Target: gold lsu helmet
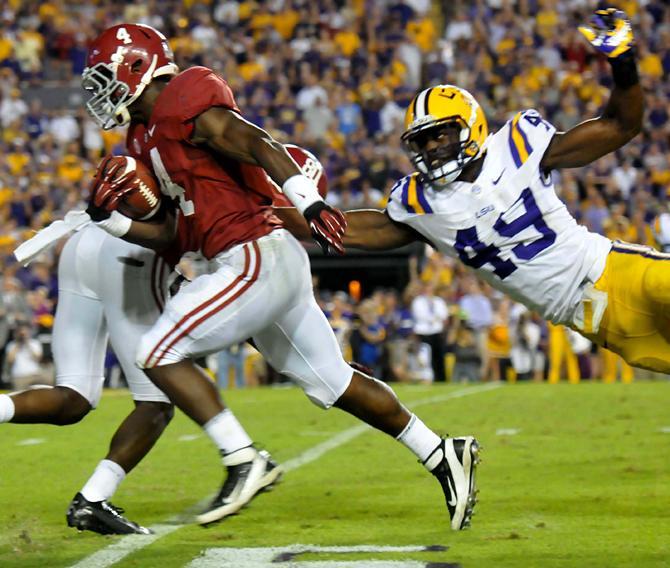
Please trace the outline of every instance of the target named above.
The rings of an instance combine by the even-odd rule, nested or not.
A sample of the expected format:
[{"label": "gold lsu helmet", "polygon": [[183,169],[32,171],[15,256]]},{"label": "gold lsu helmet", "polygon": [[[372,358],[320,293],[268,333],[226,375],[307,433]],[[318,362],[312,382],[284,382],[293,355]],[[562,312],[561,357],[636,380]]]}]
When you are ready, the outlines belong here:
[{"label": "gold lsu helmet", "polygon": [[[455,180],[467,164],[482,154],[488,133],[487,121],[482,108],[467,90],[451,85],[439,85],[419,92],[413,99],[407,109],[405,119],[405,130],[401,137],[405,149],[415,167],[426,181],[439,185],[446,185]],[[431,141],[438,142],[430,148],[425,147]]]}]

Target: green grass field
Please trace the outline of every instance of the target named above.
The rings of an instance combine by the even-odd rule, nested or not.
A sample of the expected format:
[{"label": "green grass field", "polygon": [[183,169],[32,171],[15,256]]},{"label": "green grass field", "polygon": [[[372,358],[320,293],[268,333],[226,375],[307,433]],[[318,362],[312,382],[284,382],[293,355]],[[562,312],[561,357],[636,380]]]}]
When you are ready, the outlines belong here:
[{"label": "green grass field", "polygon": [[[64,516],[66,506],[107,450],[108,439],[132,403],[126,393],[106,392],[99,409],[79,425],[68,427],[0,425],[0,566],[51,567],[106,564],[90,554],[132,546],[130,553],[113,566],[185,566],[208,550],[287,546],[297,544],[350,547],[360,545],[443,545],[447,551],[419,552],[311,553],[276,566],[324,567],[460,565],[464,567],[636,566],[670,566],[670,399],[668,383],[639,383],[631,385],[516,385],[450,398],[474,387],[398,387],[399,395],[433,428],[456,435],[474,433],[485,448],[478,479],[481,492],[472,529],[459,533],[450,532],[440,487],[401,445],[372,430],[354,431],[357,421],[336,410],[324,412],[310,404],[298,389],[268,389],[229,392],[226,399],[256,440],[292,469],[276,489],[259,497],[243,513],[209,529],[180,524],[176,519],[218,488],[222,474],[217,454],[198,428],[179,413],[152,453],[123,483],[113,502],[124,507],[129,518],[172,532],[148,544],[145,537],[103,537],[66,528]],[[351,439],[299,467],[290,460],[348,430]],[[225,563],[220,560],[208,566],[246,566],[242,560]]]}]

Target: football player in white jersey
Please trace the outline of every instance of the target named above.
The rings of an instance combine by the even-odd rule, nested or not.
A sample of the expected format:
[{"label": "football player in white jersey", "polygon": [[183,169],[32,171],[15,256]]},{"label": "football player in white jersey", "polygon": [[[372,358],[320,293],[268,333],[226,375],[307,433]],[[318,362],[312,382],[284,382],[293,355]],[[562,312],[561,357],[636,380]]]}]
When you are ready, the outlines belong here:
[{"label": "football player in white jersey", "polygon": [[[417,171],[395,183],[385,212],[368,210],[348,211],[344,246],[374,250],[392,249],[422,239],[445,254],[458,258],[489,283],[554,323],[567,325],[597,343],[620,354],[630,365],[670,373],[670,257],[646,247],[614,242],[577,224],[555,192],[550,170],[584,166],[626,144],[641,131],[644,101],[638,78],[630,23],[621,11],[610,9],[596,12],[589,25],[579,28],[594,47],[609,58],[614,86],[602,116],[582,122],[566,132],[559,132],[535,110],[520,111],[495,134],[488,136],[486,117],[471,93],[452,85],[440,85],[419,92],[406,112],[406,129],[401,139]],[[302,239],[308,236],[304,224],[291,212],[278,211],[291,231]]]},{"label": "football player in white jersey", "polygon": [[[173,407],[169,400],[134,363],[136,347],[144,333],[153,326],[161,313],[167,296],[167,280],[171,270],[163,259],[153,251],[113,237],[92,223],[69,238],[59,258],[59,297],[53,333],[53,351],[56,370],[56,386],[36,388],[0,396],[0,423],[45,423],[63,426],[76,423],[96,407],[101,397],[104,378],[104,361],[109,338],[119,360],[136,406],[115,432],[107,455],[81,490],[76,494],[67,511],[68,526],[105,534],[149,534],[149,530],[124,517],[123,511],[109,502],[122,480],[149,452],[172,418]],[[255,450],[249,437],[230,410],[226,408],[223,420],[227,422],[224,446],[220,448],[229,475],[221,490],[232,496],[218,518],[234,513],[265,487],[275,482],[281,472],[267,452]],[[238,456],[248,456],[242,462]]]}]

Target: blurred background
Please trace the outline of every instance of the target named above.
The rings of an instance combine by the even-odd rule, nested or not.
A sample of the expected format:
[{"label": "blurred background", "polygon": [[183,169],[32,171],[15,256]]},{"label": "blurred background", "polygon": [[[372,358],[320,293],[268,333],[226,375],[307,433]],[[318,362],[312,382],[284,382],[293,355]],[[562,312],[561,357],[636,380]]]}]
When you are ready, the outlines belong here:
[{"label": "blurred background", "polygon": [[[11,0],[0,3],[0,257],[0,386],[17,388],[50,381],[53,374],[50,349],[52,323],[57,303],[57,249],[25,269],[13,261],[12,250],[37,230],[75,208],[85,208],[89,180],[100,158],[108,153],[124,154],[124,131],[103,132],[85,115],[80,79],[89,42],[106,27],[124,21],[151,24],[168,37],[180,68],[203,64],[219,72],[231,85],[243,114],[282,141],[305,146],[321,158],[330,180],[329,201],[343,208],[384,207],[390,186],[412,169],[399,144],[405,106],[420,87],[449,82],[470,90],[482,105],[493,132],[520,109],[536,108],[561,130],[600,113],[612,81],[607,63],[593,55],[576,30],[598,4],[587,0],[332,0],[72,2]],[[528,380],[556,382],[589,379],[630,381],[651,376],[628,368],[619,358],[564,328],[552,326],[496,293],[452,260],[419,245],[381,256],[356,253],[343,259],[326,259],[310,246],[316,293],[346,356],[370,367],[382,380],[406,382]],[[643,133],[621,150],[585,168],[554,173],[558,193],[581,224],[611,238],[659,247],[659,216],[666,214],[670,175],[670,131],[668,99],[670,92],[670,6],[661,0],[612,1],[632,18],[638,45],[639,67],[647,104]],[[203,362],[222,387],[241,387],[281,382],[250,346],[241,344]],[[123,378],[111,351],[107,370],[109,386],[123,386]],[[197,260],[185,260],[182,268],[192,276],[202,269]]]}]

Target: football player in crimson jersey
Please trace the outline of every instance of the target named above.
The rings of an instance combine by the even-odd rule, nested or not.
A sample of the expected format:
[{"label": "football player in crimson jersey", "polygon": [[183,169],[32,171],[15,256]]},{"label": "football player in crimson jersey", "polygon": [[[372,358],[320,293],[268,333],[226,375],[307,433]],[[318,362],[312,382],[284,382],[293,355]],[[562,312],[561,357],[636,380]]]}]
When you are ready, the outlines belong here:
[{"label": "football player in crimson jersey", "polygon": [[[191,360],[251,337],[270,365],[298,383],[313,402],[324,408],[339,407],[404,443],[438,479],[446,496],[452,529],[458,530],[468,525],[475,501],[474,475],[479,445],[472,437],[442,439],[400,403],[391,388],[355,370],[344,361],[335,338],[313,295],[307,253],[250,188],[255,168],[263,168],[305,218],[312,235],[326,251],[343,252],[341,241],[345,228],[342,213],[326,205],[310,179],[303,175],[283,146],[243,117],[226,82],[206,67],[194,67],[178,73],[163,35],[149,27],[122,23],[105,31],[91,44],[82,84],[92,93],[86,107],[104,129],[129,123],[134,154],[152,166],[164,194],[175,203],[176,217],[167,212],[153,223],[132,221],[115,210],[116,201],[104,187],[93,191],[89,212],[99,225],[115,236],[154,248],[176,247],[182,253],[196,249],[211,261],[212,271],[197,278],[168,301],[156,325],[142,337],[136,362],[171,401],[205,429],[215,443],[230,434],[230,428],[221,421],[223,406],[216,388]],[[235,479],[231,481],[198,519],[202,523],[212,522],[224,515]],[[238,475],[247,478],[259,475],[251,466]]]}]

